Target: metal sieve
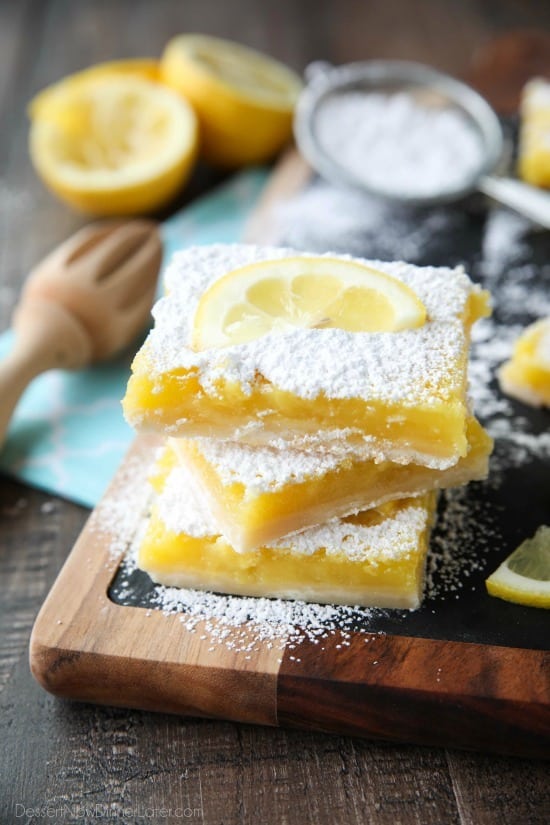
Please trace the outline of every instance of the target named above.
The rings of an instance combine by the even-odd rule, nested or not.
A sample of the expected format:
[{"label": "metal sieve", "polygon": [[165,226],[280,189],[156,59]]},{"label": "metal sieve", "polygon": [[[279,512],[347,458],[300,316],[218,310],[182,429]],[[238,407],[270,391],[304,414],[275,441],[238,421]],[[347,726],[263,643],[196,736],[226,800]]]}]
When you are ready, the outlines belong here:
[{"label": "metal sieve", "polygon": [[[503,132],[497,115],[484,98],[467,85],[447,75],[421,64],[404,61],[368,61],[334,67],[326,63],[313,63],[306,71],[306,85],[297,104],[294,122],[294,132],[299,149],[314,169],[325,178],[334,183],[359,189],[371,195],[411,206],[428,206],[457,200],[475,191],[480,191],[501,203],[523,214],[546,228],[550,228],[550,194],[511,178],[497,175],[496,171],[505,153]],[[411,95],[423,106],[448,107],[460,112],[479,136],[481,148],[479,163],[467,176],[451,186],[442,185],[432,194],[389,191],[372,185],[352,172],[342,159],[327,150],[319,136],[318,116],[322,106],[330,99],[348,92],[383,93],[390,94],[405,92]]]}]

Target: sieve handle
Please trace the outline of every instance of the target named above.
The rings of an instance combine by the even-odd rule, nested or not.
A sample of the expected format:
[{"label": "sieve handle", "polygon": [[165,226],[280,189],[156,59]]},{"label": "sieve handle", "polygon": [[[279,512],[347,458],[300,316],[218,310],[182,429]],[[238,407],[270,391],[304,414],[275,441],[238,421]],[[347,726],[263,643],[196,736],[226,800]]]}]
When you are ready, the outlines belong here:
[{"label": "sieve handle", "polygon": [[510,178],[491,176],[484,176],[478,182],[478,187],[480,191],[502,204],[509,207],[539,224],[546,229],[550,229],[550,193],[532,186]]}]

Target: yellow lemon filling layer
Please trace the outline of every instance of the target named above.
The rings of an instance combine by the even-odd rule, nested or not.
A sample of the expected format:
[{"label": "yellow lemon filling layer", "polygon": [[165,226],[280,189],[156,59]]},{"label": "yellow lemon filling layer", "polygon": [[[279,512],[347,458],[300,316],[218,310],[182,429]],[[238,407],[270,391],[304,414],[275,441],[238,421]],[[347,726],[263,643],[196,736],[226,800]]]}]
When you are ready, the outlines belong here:
[{"label": "yellow lemon filling layer", "polygon": [[[239,595],[298,599],[309,601],[383,607],[416,608],[421,602],[430,528],[434,517],[436,500],[434,494],[389,503],[377,509],[311,529],[290,539],[246,553],[238,553],[226,539],[216,533],[213,523],[184,471],[179,468],[169,473],[167,481],[155,504],[138,552],[138,565],[157,583],[172,586],[187,587]],[[175,493],[182,503],[175,507]]]},{"label": "yellow lemon filling layer", "polygon": [[492,441],[477,421],[472,417],[467,424],[468,453],[449,469],[441,471],[410,463],[402,465],[386,461],[379,462],[358,460],[351,454],[345,459],[332,455],[319,456],[292,451],[281,451],[202,439],[172,439],[163,460],[167,464],[187,463],[208,502],[211,511],[220,531],[237,550],[245,552],[296,531],[300,531],[316,524],[374,507],[394,499],[409,497],[424,491],[462,485],[486,477]]},{"label": "yellow lemon filling layer", "polygon": [[268,385],[261,386],[250,395],[244,394],[238,385],[219,382],[216,395],[205,392],[193,374],[173,374],[154,380],[142,373],[133,375],[129,382],[124,402],[125,414],[138,429],[153,429],[172,436],[203,436],[226,440],[242,438],[243,442],[254,445],[279,444],[298,448],[306,437],[305,447],[338,451],[339,445],[355,446],[359,453],[375,451],[397,460],[401,455],[428,464],[440,462],[447,467],[468,451],[465,430],[465,404],[457,399],[453,401],[438,400],[429,406],[409,409],[372,402],[367,404],[358,399],[303,399]]}]

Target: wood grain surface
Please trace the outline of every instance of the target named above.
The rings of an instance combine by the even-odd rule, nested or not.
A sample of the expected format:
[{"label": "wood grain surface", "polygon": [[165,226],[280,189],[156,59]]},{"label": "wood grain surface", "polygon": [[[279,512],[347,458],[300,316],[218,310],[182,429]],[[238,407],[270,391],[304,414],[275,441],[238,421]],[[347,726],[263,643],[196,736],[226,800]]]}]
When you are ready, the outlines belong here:
[{"label": "wood grain surface", "polygon": [[166,617],[160,610],[119,604],[108,597],[110,583],[138,528],[139,514],[121,529],[111,522],[120,502],[131,502],[136,483],[144,488],[160,441],[152,436],[138,436],[105,495],[84,528],[36,619],[29,644],[32,675],[50,692],[59,697],[119,706],[274,725],[279,724],[400,742],[461,747],[529,757],[550,756],[550,653],[510,647],[383,634],[377,637],[359,632],[329,634],[321,649],[309,639],[287,646],[284,637],[268,645],[254,640],[253,630],[245,628],[233,650],[220,644],[215,620],[200,623],[189,632],[175,615]]},{"label": "wood grain surface", "polygon": [[[84,509],[2,478],[0,491],[0,823],[31,820],[16,816],[17,806],[61,808],[58,823],[82,823],[84,807],[104,806],[117,821],[133,823],[146,808],[188,809],[191,820],[207,823],[338,823],[492,825],[496,823],[547,823],[550,819],[548,763],[430,748],[389,745],[304,731],[267,728],[62,702],[45,693],[31,678],[27,660],[28,641],[35,616],[88,515]],[[550,31],[550,7],[538,0],[417,0],[341,0],[283,0],[219,2],[215,0],[125,0],[90,2],[86,0],[3,0],[0,7],[0,321],[5,328],[24,276],[34,262],[83,221],[55,202],[36,181],[27,158],[25,103],[41,86],[90,63],[119,56],[158,53],[171,33],[191,29],[235,38],[268,51],[299,69],[314,58],[342,61],[372,57],[420,59],[461,75],[475,52],[492,37],[516,26]],[[217,176],[202,172],[187,191],[189,196]],[[150,821],[180,821],[157,813]]]}]

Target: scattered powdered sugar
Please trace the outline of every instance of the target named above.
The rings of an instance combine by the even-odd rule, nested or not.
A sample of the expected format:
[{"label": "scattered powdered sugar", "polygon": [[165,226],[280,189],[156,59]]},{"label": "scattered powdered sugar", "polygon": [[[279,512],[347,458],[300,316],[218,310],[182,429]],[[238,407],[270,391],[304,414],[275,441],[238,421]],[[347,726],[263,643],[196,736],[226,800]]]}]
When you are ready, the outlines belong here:
[{"label": "scattered powdered sugar", "polygon": [[145,520],[152,495],[152,491],[147,479],[155,456],[146,453],[127,457],[119,469],[111,490],[101,501],[92,514],[89,525],[89,529],[103,538],[108,546],[111,560],[115,561],[126,551],[136,535],[136,530]]},{"label": "scattered powdered sugar", "polygon": [[485,228],[482,247],[482,266],[486,277],[493,277],[500,274],[502,270],[529,249],[525,236],[531,225],[528,219],[517,213],[503,209],[496,209],[489,214]]},{"label": "scattered powdered sugar", "polygon": [[320,106],[316,114],[315,125],[318,144],[334,162],[348,173],[348,177],[376,191],[392,196],[410,198],[435,196],[469,187],[485,160],[481,135],[470,119],[460,111],[449,106],[425,106],[408,93],[387,94],[352,91],[330,95]]},{"label": "scattered powdered sugar", "polygon": [[20,515],[24,511],[28,504],[28,500],[23,497],[19,497],[13,505],[3,505],[0,511],[1,515],[8,517],[15,517]]},{"label": "scattered powdered sugar", "polygon": [[495,299],[495,312],[493,317],[477,322],[472,331],[472,347],[469,371],[470,391],[476,411],[497,443],[493,461],[493,469],[498,468],[500,474],[508,468],[519,467],[536,457],[544,459],[550,457],[550,433],[547,429],[540,432],[533,432],[527,413],[529,408],[518,405],[500,391],[497,378],[498,369],[511,355],[515,343],[527,324],[539,318],[550,315],[550,266],[546,264],[542,266],[526,262],[530,247],[526,236],[534,230],[530,222],[503,209],[496,209],[489,215],[479,270]]},{"label": "scattered powdered sugar", "polygon": [[[478,267],[495,300],[495,315],[474,325],[469,369],[470,391],[475,411],[495,441],[488,480],[477,483],[478,489],[500,489],[510,471],[528,466],[533,460],[549,461],[550,457],[550,431],[546,428],[539,432],[534,431],[528,415],[528,408],[517,404],[500,391],[497,378],[498,369],[510,356],[515,342],[525,327],[526,321],[550,314],[550,267],[524,262],[531,250],[525,235],[534,228],[527,220],[499,208],[488,215],[482,258]],[[431,596],[457,593],[474,571],[484,568],[486,551],[502,542],[499,505],[493,501],[489,506],[484,496],[471,495],[471,488],[444,490],[440,517],[433,533],[428,561],[427,594]]]},{"label": "scattered powdered sugar", "polygon": [[41,504],[40,508],[40,512],[45,515],[49,515],[55,512],[56,508],[56,502],[52,501],[46,501]]},{"label": "scattered powdered sugar", "polygon": [[[227,649],[245,653],[258,651],[263,647],[270,649],[272,645],[281,649],[297,647],[304,639],[322,646],[322,642],[336,633],[340,634],[342,646],[350,646],[351,628],[360,620],[364,620],[374,613],[381,616],[385,610],[314,604],[296,600],[290,600],[244,597],[234,597],[186,589],[156,586],[154,600],[166,614],[178,613],[186,632],[196,632],[198,626],[205,631],[214,644],[223,644]],[[364,642],[368,642],[380,634],[364,633]]]},{"label": "scattered powdered sugar", "polygon": [[495,540],[500,538],[497,515],[494,511],[488,512],[486,502],[473,497],[467,487],[442,490],[439,516],[432,533],[429,553],[427,557],[426,584],[425,596],[432,599],[457,595],[474,572],[484,568],[486,551],[490,549]]},{"label": "scattered powdered sugar", "polygon": [[427,245],[436,237],[460,229],[464,223],[464,215],[448,207],[426,210],[416,210],[411,216],[411,210],[386,203],[353,189],[337,188],[319,179],[306,189],[289,200],[278,205],[273,216],[277,234],[290,246],[312,252],[324,252],[329,248],[336,253],[363,256],[365,249],[370,249],[370,255],[385,260],[402,259],[413,263],[424,258]]}]

